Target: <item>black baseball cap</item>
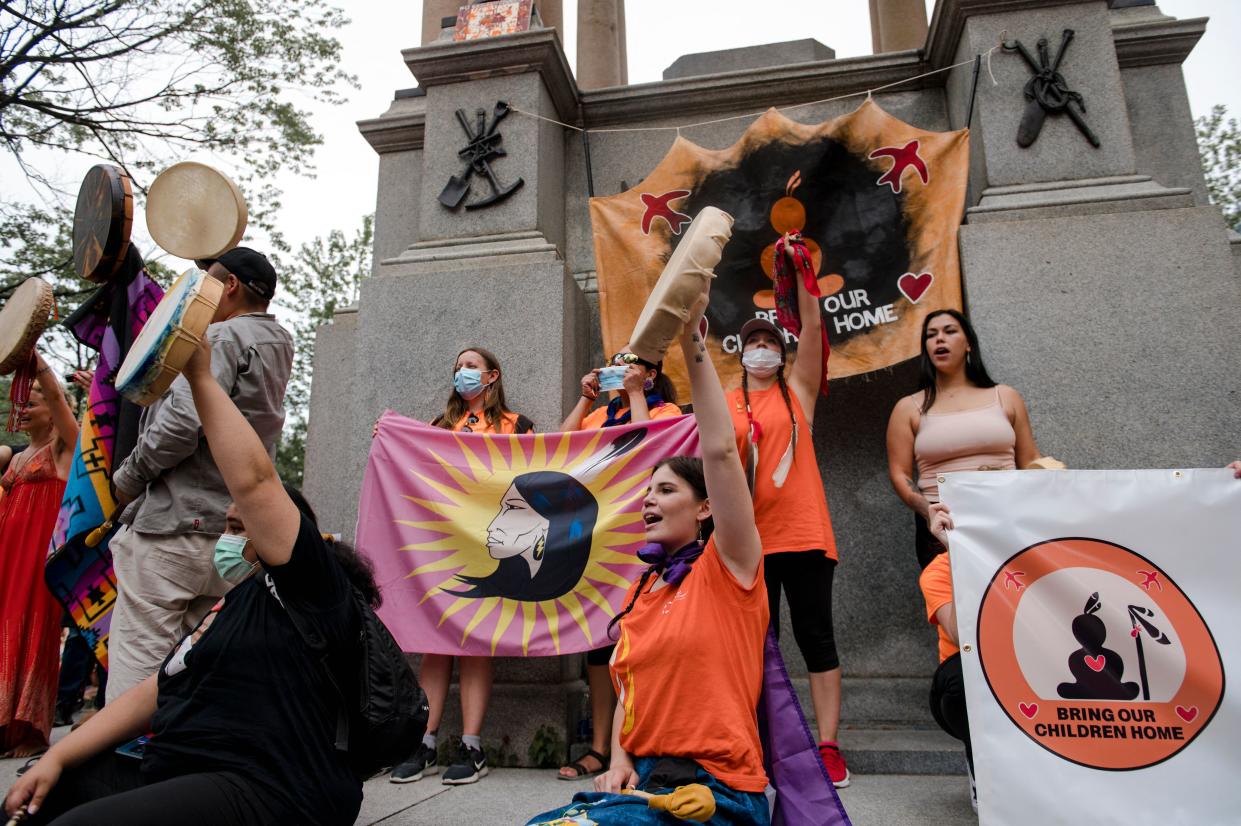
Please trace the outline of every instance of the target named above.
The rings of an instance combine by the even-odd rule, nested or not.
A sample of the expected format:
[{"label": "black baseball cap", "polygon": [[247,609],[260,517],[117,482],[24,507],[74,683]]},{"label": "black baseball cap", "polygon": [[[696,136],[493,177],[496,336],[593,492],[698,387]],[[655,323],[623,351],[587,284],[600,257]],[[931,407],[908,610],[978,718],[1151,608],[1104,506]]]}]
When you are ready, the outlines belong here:
[{"label": "black baseball cap", "polygon": [[277,284],[276,271],[266,256],[248,247],[236,247],[220,256],[216,261],[262,298],[269,300],[273,298]]}]

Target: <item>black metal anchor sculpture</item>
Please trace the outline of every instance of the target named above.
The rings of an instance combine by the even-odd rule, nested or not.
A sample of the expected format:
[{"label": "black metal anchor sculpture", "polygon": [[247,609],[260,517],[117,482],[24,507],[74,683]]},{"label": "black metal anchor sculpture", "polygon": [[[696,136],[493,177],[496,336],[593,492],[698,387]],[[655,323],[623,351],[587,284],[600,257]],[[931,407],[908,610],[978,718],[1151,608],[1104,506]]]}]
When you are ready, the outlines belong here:
[{"label": "black metal anchor sculpture", "polygon": [[525,183],[521,177],[507,186],[500,185],[490,165],[490,161],[508,154],[500,145],[502,137],[497,130],[499,123],[508,115],[510,108],[505,101],[496,101],[489,127],[486,112],[483,108],[476,109],[476,126],[471,128],[464,109],[456,109],[456,117],[469,139],[468,144],[457,153],[467,163],[461,174],[452,176],[440,194],[439,201],[448,209],[457,209],[470,192],[470,177],[476,174],[486,179],[491,189],[490,195],[465,205],[466,210],[477,209],[498,203],[511,195]]},{"label": "black metal anchor sculpture", "polygon": [[1024,95],[1028,102],[1018,129],[1017,144],[1025,149],[1037,140],[1047,114],[1066,114],[1094,148],[1100,147],[1100,141],[1084,120],[1086,109],[1082,95],[1069,89],[1066,81],[1058,70],[1075,32],[1071,29],[1064,29],[1059,49],[1054,59],[1050,57],[1047,38],[1040,38],[1037,43],[1039,57],[1038,61],[1019,40],[1004,41],[1003,48],[1007,51],[1017,51],[1026,62],[1034,74],[1024,87]]}]

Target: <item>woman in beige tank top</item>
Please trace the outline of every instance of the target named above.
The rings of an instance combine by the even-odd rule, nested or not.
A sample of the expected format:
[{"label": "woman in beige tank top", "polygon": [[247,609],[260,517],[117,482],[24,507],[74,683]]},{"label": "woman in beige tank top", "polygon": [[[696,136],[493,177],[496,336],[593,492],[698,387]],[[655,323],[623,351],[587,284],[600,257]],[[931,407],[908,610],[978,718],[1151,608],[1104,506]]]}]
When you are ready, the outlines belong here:
[{"label": "woman in beige tank top", "polygon": [[1040,456],[1033,436],[1025,403],[1016,389],[995,383],[986,372],[975,331],[962,314],[954,310],[940,310],[926,317],[922,328],[920,391],[899,400],[891,414],[887,434],[889,476],[896,493],[915,514],[918,562],[923,569],[943,548],[927,529],[928,506],[938,500],[937,475],[950,471],[1024,468]]}]

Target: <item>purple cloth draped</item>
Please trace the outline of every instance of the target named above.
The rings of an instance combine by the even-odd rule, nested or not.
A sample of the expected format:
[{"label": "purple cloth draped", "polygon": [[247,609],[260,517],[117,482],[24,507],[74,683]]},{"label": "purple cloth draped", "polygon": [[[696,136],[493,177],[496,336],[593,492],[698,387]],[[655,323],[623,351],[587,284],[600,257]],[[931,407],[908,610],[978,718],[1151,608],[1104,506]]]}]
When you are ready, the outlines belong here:
[{"label": "purple cloth draped", "polygon": [[821,761],[816,743],[805,720],[797,695],[788,676],[774,632],[769,629],[765,644],[763,689],[758,708],[758,718],[766,772],[777,793],[775,808],[771,819],[772,826],[851,826],[851,822]]}]

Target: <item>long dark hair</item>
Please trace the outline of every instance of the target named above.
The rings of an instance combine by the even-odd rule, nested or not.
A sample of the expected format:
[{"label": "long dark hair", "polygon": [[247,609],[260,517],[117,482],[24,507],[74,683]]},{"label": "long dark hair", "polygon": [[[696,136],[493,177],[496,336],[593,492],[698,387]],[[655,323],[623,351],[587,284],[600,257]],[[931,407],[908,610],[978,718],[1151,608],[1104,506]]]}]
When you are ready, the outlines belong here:
[{"label": "long dark hair", "polygon": [[927,350],[927,329],[931,320],[942,315],[948,315],[956,320],[967,338],[970,348],[967,354],[965,365],[966,378],[972,384],[981,388],[995,387],[997,383],[989,375],[985,368],[977,335],[971,324],[962,313],[954,309],[940,309],[932,312],[924,318],[921,334],[921,345],[919,389],[924,391],[924,399],[920,413],[927,413],[936,400],[938,372]]},{"label": "long dark hair", "polygon": [[[493,431],[500,432],[504,414],[513,412],[507,407],[503,386],[503,373],[497,358],[491,351],[475,346],[463,348],[453,360],[453,376],[455,376],[457,362],[465,352],[474,352],[480,355],[489,369],[499,373],[495,382],[484,389],[484,402],[483,415]],[[469,402],[461,397],[456,391],[454,386],[445,404],[445,411],[432,421],[432,425],[452,431],[456,424],[469,411]]]},{"label": "long dark hair", "polygon": [[[700,501],[708,499],[702,460],[694,456],[678,455],[661,460],[651,470],[652,475],[661,468],[666,466],[690,486]],[[607,629],[607,636],[612,640],[612,630],[621,620],[625,616],[632,611],[637,599],[644,591],[649,578],[655,573],[652,567],[644,571],[628,605],[609,622]],[[714,531],[713,519],[709,517],[701,523],[701,536],[704,543]]]},{"label": "long dark hair", "polygon": [[550,521],[542,552],[545,558],[533,578],[527,561],[519,555],[501,559],[496,570],[485,578],[460,575],[456,578],[470,587],[466,591],[449,592],[463,597],[480,598],[496,596],[531,602],[554,599],[572,591],[580,580],[589,559],[595,525],[598,517],[598,504],[591,492],[573,476],[557,471],[537,471],[518,475],[512,484],[534,511]]},{"label": "long dark hair", "polygon": [[[373,609],[377,609],[382,603],[382,596],[379,588],[374,579],[373,566],[370,560],[360,555],[350,543],[328,538],[325,542],[352,585]],[[288,483],[283,483],[284,490],[301,514],[317,529],[318,525],[317,515],[301,491]]]},{"label": "long dark hair", "polygon": [[657,373],[654,379],[654,391],[658,393],[664,402],[673,405],[677,404],[677,393],[674,385],[662,369],[663,363],[662,360],[656,367]]}]

